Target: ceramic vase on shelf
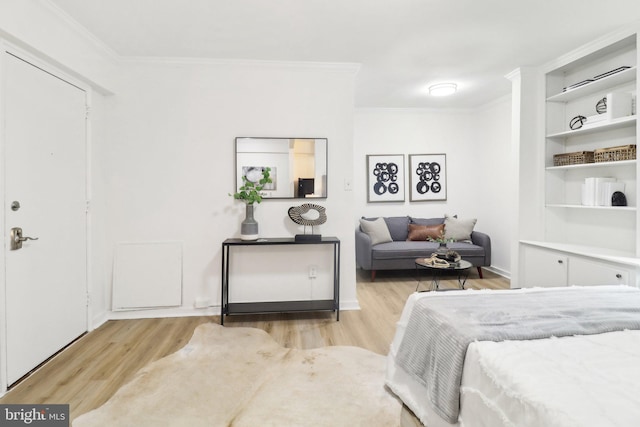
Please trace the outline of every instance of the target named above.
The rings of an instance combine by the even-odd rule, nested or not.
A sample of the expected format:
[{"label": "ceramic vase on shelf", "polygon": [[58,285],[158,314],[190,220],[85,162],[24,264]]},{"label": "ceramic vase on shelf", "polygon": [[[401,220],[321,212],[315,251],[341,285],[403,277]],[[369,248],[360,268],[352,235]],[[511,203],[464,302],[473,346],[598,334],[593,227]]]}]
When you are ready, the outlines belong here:
[{"label": "ceramic vase on shelf", "polygon": [[258,224],[254,217],[254,205],[247,203],[246,205],[245,218],[241,224],[241,234],[240,236],[241,240],[258,240]]}]

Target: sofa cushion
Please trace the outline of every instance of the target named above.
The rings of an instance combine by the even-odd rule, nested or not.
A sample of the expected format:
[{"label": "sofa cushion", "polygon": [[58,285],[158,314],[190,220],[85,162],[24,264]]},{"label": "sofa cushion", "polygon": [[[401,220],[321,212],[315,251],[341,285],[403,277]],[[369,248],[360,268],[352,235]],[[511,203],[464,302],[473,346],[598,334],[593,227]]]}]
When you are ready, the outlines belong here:
[{"label": "sofa cushion", "polygon": [[391,236],[386,222],[383,218],[379,218],[372,220],[362,218],[360,221],[360,226],[363,231],[370,237],[372,246],[378,244],[393,241]]},{"label": "sofa cushion", "polygon": [[423,225],[409,223],[408,228],[408,241],[426,241],[432,239],[437,239],[443,237],[444,233],[444,224],[432,225]]},{"label": "sofa cushion", "polygon": [[464,259],[468,257],[485,257],[485,249],[481,246],[469,243],[457,242],[452,242],[447,244],[448,249],[455,251]]},{"label": "sofa cushion", "polygon": [[372,259],[376,259],[380,260],[387,259],[400,259],[426,257],[430,256],[439,246],[439,243],[424,241],[395,241],[379,244],[372,248]]},{"label": "sofa cushion", "polygon": [[415,224],[424,225],[428,225],[426,226],[433,225],[444,224],[444,218],[419,218],[409,217],[411,223]]},{"label": "sofa cushion", "polygon": [[[372,259],[379,260],[405,259],[410,258],[428,257],[439,248],[438,242],[418,241],[412,241],[398,242],[394,241],[392,242],[382,243],[372,248]],[[447,244],[447,248],[458,252],[463,259],[467,257],[484,257],[486,251],[483,247],[472,244],[459,242],[452,242]]]},{"label": "sofa cushion", "polygon": [[476,223],[478,219],[460,219],[455,216],[452,216],[445,214],[444,225],[445,223],[445,238],[454,240],[455,241],[467,240],[471,240],[471,234]]}]

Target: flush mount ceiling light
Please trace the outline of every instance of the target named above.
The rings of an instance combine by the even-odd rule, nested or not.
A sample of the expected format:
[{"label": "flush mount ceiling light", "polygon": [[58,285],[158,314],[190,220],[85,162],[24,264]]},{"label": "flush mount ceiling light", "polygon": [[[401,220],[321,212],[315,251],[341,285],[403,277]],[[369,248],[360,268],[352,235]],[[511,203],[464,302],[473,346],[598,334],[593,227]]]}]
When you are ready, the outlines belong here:
[{"label": "flush mount ceiling light", "polygon": [[457,89],[457,85],[454,83],[439,83],[441,84],[436,84],[429,87],[429,94],[432,96],[447,96],[455,93]]}]

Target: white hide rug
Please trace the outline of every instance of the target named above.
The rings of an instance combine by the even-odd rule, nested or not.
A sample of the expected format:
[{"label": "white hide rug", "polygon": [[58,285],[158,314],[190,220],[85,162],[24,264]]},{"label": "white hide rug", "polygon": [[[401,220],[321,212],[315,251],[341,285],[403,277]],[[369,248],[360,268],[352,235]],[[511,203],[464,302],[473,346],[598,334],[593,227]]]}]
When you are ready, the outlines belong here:
[{"label": "white hide rug", "polygon": [[326,347],[309,350],[288,349],[279,345],[265,332],[259,329],[239,327],[230,328],[211,323],[198,326],[189,344],[173,354],[150,364],[137,373],[134,379],[117,391],[111,399],[101,407],[80,416],[72,424],[77,427],[214,426],[254,427],[259,426],[374,426],[387,427],[400,425],[401,404],[385,386],[385,357],[357,347]]}]

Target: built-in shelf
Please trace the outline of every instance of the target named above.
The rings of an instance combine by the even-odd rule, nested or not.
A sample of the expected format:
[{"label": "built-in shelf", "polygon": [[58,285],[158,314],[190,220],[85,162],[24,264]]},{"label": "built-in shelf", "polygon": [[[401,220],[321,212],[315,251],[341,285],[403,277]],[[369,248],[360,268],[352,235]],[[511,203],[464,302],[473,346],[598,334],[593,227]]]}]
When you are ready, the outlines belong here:
[{"label": "built-in shelf", "polygon": [[637,164],[637,160],[627,160],[607,162],[599,162],[578,164],[558,166],[552,166],[546,167],[546,171],[563,170],[586,169],[598,168],[603,167],[617,167],[632,166]]},{"label": "built-in shelf", "polygon": [[630,68],[586,84],[546,98],[548,102],[565,102],[592,94],[609,90],[613,87],[635,81],[636,77],[636,66]]},{"label": "built-in shelf", "polygon": [[637,115],[628,116],[614,119],[603,123],[585,127],[574,130],[570,130],[549,134],[546,137],[552,139],[557,138],[565,138],[575,136],[584,135],[606,131],[635,126],[637,119]]},{"label": "built-in shelf", "polygon": [[638,209],[634,206],[593,206],[585,205],[563,204],[546,204],[546,208],[556,208],[579,209],[595,210],[614,211],[623,211],[634,212]]}]

